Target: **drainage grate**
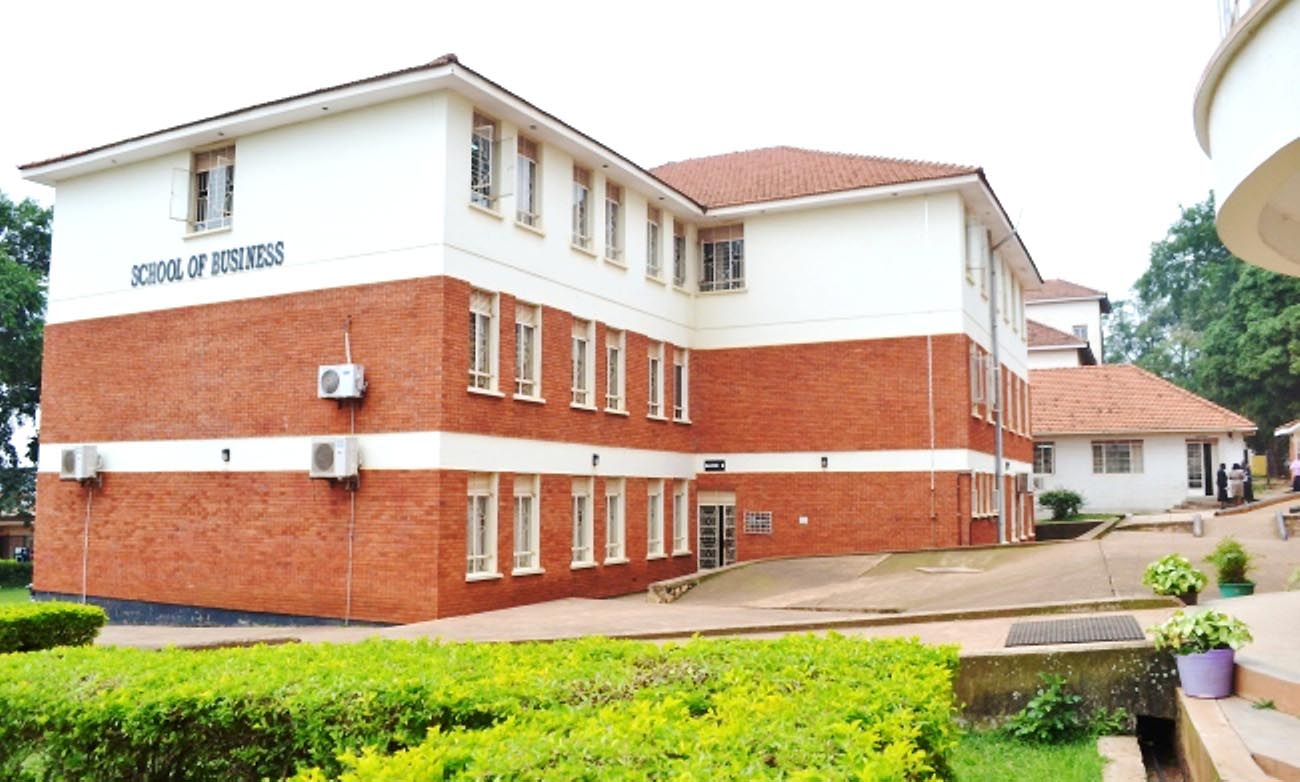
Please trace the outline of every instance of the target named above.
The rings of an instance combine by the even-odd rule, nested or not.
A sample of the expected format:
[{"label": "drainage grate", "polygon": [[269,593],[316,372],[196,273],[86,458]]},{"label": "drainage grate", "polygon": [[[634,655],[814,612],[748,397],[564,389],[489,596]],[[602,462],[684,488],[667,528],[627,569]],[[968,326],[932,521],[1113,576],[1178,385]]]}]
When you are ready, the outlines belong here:
[{"label": "drainage grate", "polygon": [[1019,622],[1012,625],[1005,643],[1005,647],[1140,640],[1145,637],[1135,618],[1130,615],[1045,621]]}]

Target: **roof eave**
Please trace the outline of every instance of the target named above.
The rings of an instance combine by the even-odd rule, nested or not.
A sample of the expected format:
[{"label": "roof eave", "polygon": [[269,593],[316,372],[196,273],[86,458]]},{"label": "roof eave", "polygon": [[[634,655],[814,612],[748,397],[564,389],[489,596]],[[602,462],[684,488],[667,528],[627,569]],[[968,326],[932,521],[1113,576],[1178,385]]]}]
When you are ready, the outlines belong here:
[{"label": "roof eave", "polygon": [[1224,427],[1183,427],[1166,429],[1152,428],[1117,429],[1103,430],[1099,429],[1087,430],[1035,430],[1032,434],[1033,438],[1046,437],[1077,436],[1105,436],[1144,435],[1213,434],[1222,432],[1247,434],[1256,432],[1259,428],[1255,426],[1245,427],[1239,425]]}]

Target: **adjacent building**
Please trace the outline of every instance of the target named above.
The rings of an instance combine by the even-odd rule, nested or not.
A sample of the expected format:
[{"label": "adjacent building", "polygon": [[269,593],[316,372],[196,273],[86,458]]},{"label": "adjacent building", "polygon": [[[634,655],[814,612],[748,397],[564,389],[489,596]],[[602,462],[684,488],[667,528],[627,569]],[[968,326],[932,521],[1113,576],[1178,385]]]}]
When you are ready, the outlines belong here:
[{"label": "adjacent building", "polygon": [[1061,279],[1046,280],[1038,289],[1026,292],[1026,318],[1030,321],[1029,346],[1030,366],[1035,369],[1099,363],[1104,360],[1103,316],[1110,313],[1111,305],[1107,293]]},{"label": "adjacent building", "polygon": [[572,595],[620,595],[673,576],[758,557],[968,545],[1033,537],[1026,295],[1042,281],[980,168],[779,147],[682,161],[647,170],[448,56],[425,65],[251,107],[22,167],[27,178],[57,187],[43,388],[35,588],[43,595],[82,595],[133,618],[414,621]]}]

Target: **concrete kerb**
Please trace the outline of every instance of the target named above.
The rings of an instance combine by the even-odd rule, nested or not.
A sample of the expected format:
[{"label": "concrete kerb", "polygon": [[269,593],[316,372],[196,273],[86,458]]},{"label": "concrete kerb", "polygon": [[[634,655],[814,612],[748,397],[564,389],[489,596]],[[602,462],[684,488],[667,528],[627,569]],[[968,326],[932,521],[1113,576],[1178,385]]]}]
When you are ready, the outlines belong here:
[{"label": "concrete kerb", "polygon": [[1127,518],[1130,514],[1124,514],[1105,522],[1101,523],[1082,535],[1073,540],[1084,541],[1097,539],[1106,535],[1115,527]]},{"label": "concrete kerb", "polygon": [[1300,502],[1300,495],[1289,493],[1285,493],[1279,496],[1269,498],[1242,505],[1215,511],[1214,516],[1232,516],[1247,513],[1275,505],[1290,502]]},{"label": "concrete kerb", "polygon": [[1097,741],[1097,748],[1105,763],[1102,782],[1147,782],[1147,773],[1136,736],[1100,736]]}]

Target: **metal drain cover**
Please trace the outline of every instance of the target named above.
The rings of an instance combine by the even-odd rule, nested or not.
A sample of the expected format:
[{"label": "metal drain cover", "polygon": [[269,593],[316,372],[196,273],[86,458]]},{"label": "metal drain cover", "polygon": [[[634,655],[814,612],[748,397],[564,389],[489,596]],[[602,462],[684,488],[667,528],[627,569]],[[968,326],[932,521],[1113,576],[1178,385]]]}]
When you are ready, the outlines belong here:
[{"label": "metal drain cover", "polygon": [[1046,621],[1018,622],[1012,625],[1005,642],[1004,647],[1142,640],[1146,637],[1133,615],[1123,615]]}]

